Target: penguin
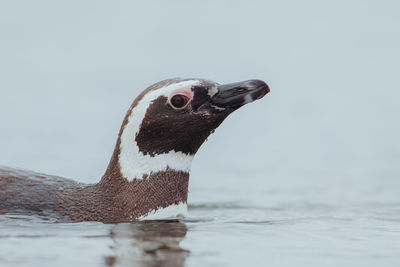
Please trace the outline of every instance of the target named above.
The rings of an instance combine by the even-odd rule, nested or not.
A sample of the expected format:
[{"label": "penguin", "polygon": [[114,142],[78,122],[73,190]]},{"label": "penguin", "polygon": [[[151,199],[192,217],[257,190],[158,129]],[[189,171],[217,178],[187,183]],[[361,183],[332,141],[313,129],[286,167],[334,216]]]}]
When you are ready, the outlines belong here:
[{"label": "penguin", "polygon": [[156,220],[184,218],[187,214],[187,204],[189,175],[193,157],[208,137],[230,114],[244,105],[261,98],[270,91],[268,85],[260,80],[250,80],[227,84],[219,84],[210,80],[173,78],[162,81],[152,85],[145,90],[135,99],[127,112],[120,129],[114,151],[104,175],[97,184],[85,184],[65,178],[14,168],[0,167],[0,214],[36,215],[54,219],[58,222],[72,222],[95,221],[106,223],[131,222],[137,220]]}]

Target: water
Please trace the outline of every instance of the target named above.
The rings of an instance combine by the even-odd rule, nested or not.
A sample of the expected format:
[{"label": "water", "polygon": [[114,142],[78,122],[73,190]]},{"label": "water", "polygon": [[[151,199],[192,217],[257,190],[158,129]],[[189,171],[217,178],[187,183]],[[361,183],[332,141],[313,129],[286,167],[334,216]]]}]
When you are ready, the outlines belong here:
[{"label": "water", "polygon": [[0,1],[0,165],[19,167],[93,183],[100,179],[111,155],[123,116],[134,98],[148,85],[169,77],[203,77],[223,83],[255,78],[266,80],[272,89],[269,95],[231,115],[209,139],[195,157],[190,179],[189,217],[179,222],[158,222],[112,225],[97,223],[55,224],[43,218],[0,215],[0,266],[244,266],[400,266],[400,123],[400,82],[398,75],[400,58],[399,5],[398,1],[274,1],[187,1],[149,2],[117,1],[58,2],[41,0],[37,1]]},{"label": "water", "polygon": [[[328,187],[324,182],[313,179],[303,179],[301,183],[292,184],[288,186],[286,182],[270,184],[268,188],[253,191],[238,197],[232,197],[232,202],[216,202],[203,200],[211,198],[194,199],[189,207],[190,216],[178,222],[144,222],[129,224],[110,225],[99,223],[56,224],[41,218],[4,215],[0,217],[0,263],[5,266],[37,266],[69,266],[73,265],[98,266],[239,266],[247,265],[298,266],[316,265],[333,266],[377,266],[384,262],[386,266],[397,266],[400,262],[400,212],[397,189],[400,185],[398,179],[386,179],[378,183],[371,182],[360,184],[347,181],[347,193],[343,188],[343,182],[339,179],[330,182]],[[208,189],[210,195],[216,194],[218,190]],[[250,204],[252,199],[265,201]],[[253,183],[262,184],[257,178]]]}]

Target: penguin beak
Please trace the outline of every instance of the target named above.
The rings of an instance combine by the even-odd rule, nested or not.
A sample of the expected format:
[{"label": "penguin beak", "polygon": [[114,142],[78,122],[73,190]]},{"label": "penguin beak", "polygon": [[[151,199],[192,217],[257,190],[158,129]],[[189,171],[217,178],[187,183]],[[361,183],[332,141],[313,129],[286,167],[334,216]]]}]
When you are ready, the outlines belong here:
[{"label": "penguin beak", "polygon": [[217,86],[218,92],[211,98],[211,104],[219,108],[223,109],[227,109],[234,110],[244,105],[252,102],[265,96],[270,90],[267,84],[260,80],[248,80],[245,81],[234,83],[219,85]]}]

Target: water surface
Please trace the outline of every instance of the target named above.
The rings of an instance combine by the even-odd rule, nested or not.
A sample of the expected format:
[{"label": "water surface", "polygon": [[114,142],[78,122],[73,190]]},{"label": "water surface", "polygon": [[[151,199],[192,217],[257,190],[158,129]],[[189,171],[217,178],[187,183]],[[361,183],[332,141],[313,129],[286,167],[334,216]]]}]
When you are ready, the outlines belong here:
[{"label": "water surface", "polygon": [[[316,179],[304,179],[302,183],[287,186],[285,182],[241,197],[241,201],[223,202],[208,202],[194,199],[189,207],[190,216],[180,221],[141,222],[130,224],[105,224],[93,222],[65,224],[53,222],[44,218],[4,215],[0,216],[0,265],[9,266],[36,266],[70,266],[75,264],[89,266],[239,266],[247,265],[296,266],[318,265],[329,266],[397,266],[400,262],[400,204],[397,198],[397,190],[399,183],[397,179],[388,179],[367,185],[352,184],[347,193],[342,190],[342,181],[331,181],[329,188],[321,188],[325,185]],[[259,199],[258,205],[250,204],[251,200]]]}]

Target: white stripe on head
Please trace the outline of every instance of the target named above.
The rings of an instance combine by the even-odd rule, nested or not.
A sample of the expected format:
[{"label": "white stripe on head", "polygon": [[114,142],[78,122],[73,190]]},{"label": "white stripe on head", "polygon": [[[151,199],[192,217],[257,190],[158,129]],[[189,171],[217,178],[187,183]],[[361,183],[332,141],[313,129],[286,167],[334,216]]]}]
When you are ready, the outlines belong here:
[{"label": "white stripe on head", "polygon": [[136,141],[136,135],[139,133],[141,124],[146,114],[148,108],[154,100],[161,96],[169,97],[174,91],[187,87],[199,84],[199,80],[188,80],[168,85],[148,92],[147,92],[132,110],[121,136],[119,163],[122,175],[129,181],[136,179],[143,179],[143,176],[153,173],[166,170],[168,168],[179,171],[189,172],[193,156],[181,152],[177,152],[173,150],[166,153],[155,155],[154,157],[144,154],[140,151]]},{"label": "white stripe on head", "polygon": [[212,86],[208,91],[208,95],[212,98],[217,92],[218,94],[218,89],[216,85]]}]

